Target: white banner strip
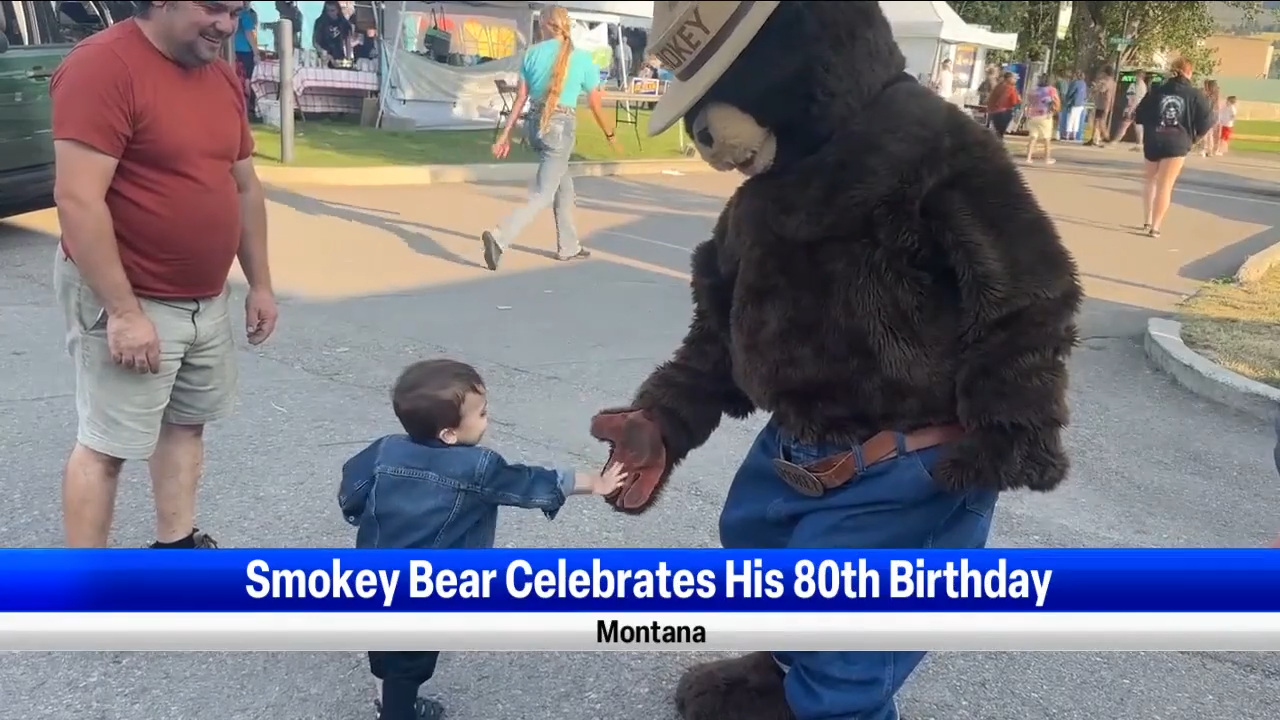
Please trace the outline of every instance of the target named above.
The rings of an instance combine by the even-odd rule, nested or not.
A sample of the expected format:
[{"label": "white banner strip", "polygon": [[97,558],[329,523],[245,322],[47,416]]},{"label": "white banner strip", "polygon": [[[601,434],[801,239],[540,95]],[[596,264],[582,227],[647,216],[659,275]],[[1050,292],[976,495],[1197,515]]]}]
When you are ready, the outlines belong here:
[{"label": "white banner strip", "polygon": [[1137,614],[1031,613],[773,614],[699,613],[662,614],[532,613],[474,614],[387,613],[148,613],[16,614],[0,614],[0,651],[341,651],[429,649],[447,651],[676,651],[829,650],[1054,651],[1280,651],[1280,614]]}]

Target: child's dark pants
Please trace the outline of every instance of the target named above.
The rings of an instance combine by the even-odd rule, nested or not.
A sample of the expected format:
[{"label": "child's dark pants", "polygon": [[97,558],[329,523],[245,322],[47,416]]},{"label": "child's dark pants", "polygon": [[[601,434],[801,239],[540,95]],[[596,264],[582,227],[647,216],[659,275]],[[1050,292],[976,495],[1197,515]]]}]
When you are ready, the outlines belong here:
[{"label": "child's dark pants", "polygon": [[379,720],[417,720],[416,704],[420,687],[433,677],[439,655],[439,651],[370,651],[368,655],[371,673],[382,682],[381,714]]}]

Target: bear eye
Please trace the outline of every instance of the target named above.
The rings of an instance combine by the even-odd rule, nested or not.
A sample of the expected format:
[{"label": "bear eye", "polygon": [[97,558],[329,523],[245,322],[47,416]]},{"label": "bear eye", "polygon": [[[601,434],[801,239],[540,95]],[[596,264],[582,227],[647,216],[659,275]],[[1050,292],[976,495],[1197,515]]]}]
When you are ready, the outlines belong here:
[{"label": "bear eye", "polygon": [[714,139],[709,129],[705,128],[701,128],[696,134],[695,138],[698,143],[706,147],[714,147]]}]

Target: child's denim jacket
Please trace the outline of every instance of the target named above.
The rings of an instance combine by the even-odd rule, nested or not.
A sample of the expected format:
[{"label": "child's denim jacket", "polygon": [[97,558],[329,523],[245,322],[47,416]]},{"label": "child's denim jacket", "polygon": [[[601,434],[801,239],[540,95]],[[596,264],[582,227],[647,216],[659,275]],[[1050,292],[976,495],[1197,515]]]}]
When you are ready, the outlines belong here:
[{"label": "child's denim jacket", "polygon": [[481,446],[453,446],[438,442],[419,444],[400,434],[379,439],[345,463],[337,500],[347,522],[357,527],[356,547],[363,549],[384,548],[398,549],[491,548],[494,543],[498,507],[503,505],[542,510],[549,519],[553,519],[574,487],[574,472],[509,464],[497,453]]}]

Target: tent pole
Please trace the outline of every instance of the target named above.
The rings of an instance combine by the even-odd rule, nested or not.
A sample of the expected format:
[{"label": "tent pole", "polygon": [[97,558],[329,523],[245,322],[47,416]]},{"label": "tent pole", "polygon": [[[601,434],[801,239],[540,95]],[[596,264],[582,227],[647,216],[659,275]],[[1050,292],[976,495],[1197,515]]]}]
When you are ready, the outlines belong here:
[{"label": "tent pole", "polygon": [[[407,6],[407,0],[401,0],[397,16],[398,23],[392,37],[394,42],[390,44],[389,53],[384,28],[379,27],[379,34],[382,38],[384,52],[380,54],[380,66],[385,62],[385,70],[380,82],[378,113],[375,127],[380,129],[385,113],[385,103],[389,101],[391,82],[403,40],[403,19],[405,10]],[[385,24],[385,3],[381,22]]]}]

